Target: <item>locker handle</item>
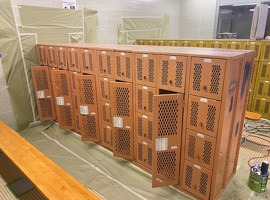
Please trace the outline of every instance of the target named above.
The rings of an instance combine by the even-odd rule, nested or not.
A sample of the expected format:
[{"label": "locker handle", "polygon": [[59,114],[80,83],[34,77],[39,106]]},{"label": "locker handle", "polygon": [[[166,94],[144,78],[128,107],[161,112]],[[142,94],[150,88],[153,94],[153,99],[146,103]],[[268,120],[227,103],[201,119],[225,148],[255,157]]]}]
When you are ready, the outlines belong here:
[{"label": "locker handle", "polygon": [[144,134],[144,137],[146,137],[146,134]]},{"label": "locker handle", "polygon": [[106,72],[105,68],[103,71]]},{"label": "locker handle", "polygon": [[146,76],[144,76],[145,81],[146,80]]},{"label": "locker handle", "polygon": [[108,98],[108,95],[105,95],[105,98]]},{"label": "locker handle", "polygon": [[145,105],[144,107],[145,111],[147,108]]},{"label": "locker handle", "polygon": [[201,121],[200,124],[201,128],[203,125],[203,123]]},{"label": "locker handle", "polygon": [[207,88],[207,86],[203,86],[203,89],[206,90]]},{"label": "locker handle", "polygon": [[171,80],[168,82],[171,84],[174,82]]},{"label": "locker handle", "polygon": [[73,68],[75,65],[76,64],[72,64]]},{"label": "locker handle", "polygon": [[124,75],[123,71],[122,74],[123,75]]}]

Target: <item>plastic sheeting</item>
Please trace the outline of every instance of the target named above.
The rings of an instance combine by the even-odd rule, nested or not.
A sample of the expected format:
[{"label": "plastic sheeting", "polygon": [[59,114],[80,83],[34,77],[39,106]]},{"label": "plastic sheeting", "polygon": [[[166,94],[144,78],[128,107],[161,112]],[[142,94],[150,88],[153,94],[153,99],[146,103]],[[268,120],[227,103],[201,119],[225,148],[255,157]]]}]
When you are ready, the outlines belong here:
[{"label": "plastic sheeting", "polygon": [[85,32],[84,39],[85,43],[96,43],[97,41],[97,33],[98,23],[98,19],[97,15],[98,13],[97,11],[92,9],[84,8],[84,34]]}]

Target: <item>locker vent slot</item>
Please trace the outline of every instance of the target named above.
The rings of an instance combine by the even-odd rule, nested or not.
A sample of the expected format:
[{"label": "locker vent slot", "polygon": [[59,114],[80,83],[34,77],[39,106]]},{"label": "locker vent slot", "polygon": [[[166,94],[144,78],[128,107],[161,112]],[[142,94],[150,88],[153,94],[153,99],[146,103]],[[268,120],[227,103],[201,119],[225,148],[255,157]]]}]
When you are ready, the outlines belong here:
[{"label": "locker vent slot", "polygon": [[104,82],[103,81],[99,82],[101,83],[101,94],[102,98],[107,98],[105,97],[105,93]]},{"label": "locker vent slot", "polygon": [[76,129],[78,129],[79,131],[80,127],[80,122],[79,115],[76,115]]},{"label": "locker vent slot", "polygon": [[200,64],[194,64],[194,69],[193,84],[193,90],[200,91],[201,77],[202,69],[202,65]]},{"label": "locker vent slot", "polygon": [[76,51],[75,54],[75,56],[76,68],[79,68],[78,60],[78,56]]},{"label": "locker vent slot", "polygon": [[198,108],[199,106],[198,102],[192,102],[191,107],[190,120],[190,124],[193,126],[197,127],[198,112]]},{"label": "locker vent slot", "polygon": [[45,117],[49,117],[53,116],[52,103],[50,99],[38,99],[41,110],[41,116],[45,118]]},{"label": "locker vent slot", "polygon": [[142,136],[142,131],[143,133],[142,128],[142,118],[139,117],[137,118],[138,122],[138,135],[141,136]]},{"label": "locker vent slot", "polygon": [[99,66],[100,72],[101,73],[103,73],[103,64],[102,55],[98,55]]},{"label": "locker vent slot", "polygon": [[193,168],[192,167],[187,165],[186,168],[185,184],[185,185],[190,188],[191,188],[192,179],[193,173]]},{"label": "locker vent slot", "polygon": [[93,71],[93,63],[92,54],[89,53],[88,56],[89,61],[90,71]]},{"label": "locker vent slot", "polygon": [[107,122],[105,121],[107,121],[106,116],[106,109],[104,105],[102,105],[102,109],[103,117],[103,121]]},{"label": "locker vent slot", "polygon": [[210,131],[214,131],[215,118],[216,112],[216,107],[212,105],[208,105],[207,120],[206,125],[206,129]]},{"label": "locker vent slot", "polygon": [[268,86],[268,91],[267,96],[270,97],[270,83]]},{"label": "locker vent slot", "polygon": [[77,97],[78,96],[74,94],[74,99],[75,103],[74,101],[75,105],[75,108],[78,112],[79,109]]},{"label": "locker vent slot", "polygon": [[220,75],[221,67],[218,65],[213,65],[212,68],[211,82],[210,87],[210,92],[214,94],[218,94],[219,89]]},{"label": "locker vent slot", "polygon": [[267,114],[269,113],[270,102],[266,102],[264,110],[264,113]]},{"label": "locker vent slot", "polygon": [[268,59],[270,50],[270,45],[266,45],[265,53],[264,54],[264,58],[267,59]]},{"label": "locker vent slot", "polygon": [[169,62],[165,60],[163,60],[162,63],[162,78],[161,82],[163,85],[167,85],[168,79],[168,68]]},{"label": "locker vent slot", "polygon": [[142,59],[141,58],[137,58],[137,78],[138,80],[142,80]]},{"label": "locker vent slot", "polygon": [[66,67],[66,53],[67,52],[63,51],[63,63]]},{"label": "locker vent slot", "polygon": [[196,138],[193,136],[189,135],[188,150],[188,156],[192,158],[194,158],[195,148]]},{"label": "locker vent slot", "polygon": [[205,140],[204,143],[203,157],[203,161],[204,163],[209,165],[210,163],[211,157],[212,143],[208,141]]},{"label": "locker vent slot", "polygon": [[259,83],[258,94],[258,95],[262,95],[264,83]]},{"label": "locker vent slot", "polygon": [[176,168],[176,153],[173,151],[169,151],[165,152],[158,152],[157,155],[157,170],[158,174],[162,175],[166,180],[160,180],[163,181],[172,181],[176,180],[174,179],[179,177],[176,177],[175,178]]},{"label": "locker vent slot", "polygon": [[259,112],[260,104],[260,100],[256,100],[256,104],[255,109],[256,112]]},{"label": "locker vent slot", "polygon": [[138,160],[142,161],[142,144],[140,143],[138,143]]},{"label": "locker vent slot", "polygon": [[130,155],[131,152],[130,151],[131,146],[130,141],[131,137],[130,139],[130,134],[131,134],[129,130],[121,129],[117,129],[117,134],[114,135],[116,135],[115,142],[115,151],[123,155]]},{"label": "locker vent slot", "polygon": [[72,73],[71,77],[72,81],[72,85],[74,90],[76,90],[75,77],[76,76]]},{"label": "locker vent slot", "polygon": [[60,74],[60,80],[61,84],[60,82],[62,93],[60,93],[64,96],[68,96],[69,94],[68,86],[67,81],[67,75],[65,74]]},{"label": "locker vent slot", "polygon": [[36,86],[37,86],[36,90],[39,90],[37,91],[42,90],[49,89],[48,79],[47,75],[46,70],[33,70],[34,72],[34,74],[36,82]]},{"label": "locker vent slot", "polygon": [[154,97],[153,92],[149,91],[148,94],[148,111],[152,113],[153,111],[153,95]]},{"label": "locker vent slot", "polygon": [[59,111],[60,115],[59,114],[58,120],[61,122],[58,122],[64,126],[72,126],[71,110],[70,106],[58,106]]},{"label": "locker vent slot", "polygon": [[82,53],[83,69],[86,70],[88,70],[88,65],[87,67],[86,62],[85,53]]},{"label": "locker vent slot", "polygon": [[116,58],[116,64],[117,76],[121,76],[121,69],[120,58],[118,55]]},{"label": "locker vent slot", "polygon": [[154,82],[154,60],[153,59],[149,59],[149,66],[148,70],[149,82]]},{"label": "locker vent slot", "polygon": [[129,98],[130,94],[129,93],[129,89],[127,88],[120,87],[116,87],[116,107],[117,115],[120,116],[130,116],[130,105]]},{"label": "locker vent slot", "polygon": [[126,72],[126,76],[127,78],[131,78],[131,74],[130,63],[130,58],[128,57],[125,58]]},{"label": "locker vent slot", "polygon": [[264,64],[262,68],[261,75],[261,77],[265,77],[266,73],[267,65]]},{"label": "locker vent slot", "polygon": [[160,101],[158,107],[159,111],[158,128],[158,136],[160,137],[164,136],[177,135],[177,120],[179,113],[177,100],[163,100],[165,101]]},{"label": "locker vent slot", "polygon": [[201,172],[200,184],[199,189],[200,194],[205,195],[206,195],[207,191],[207,189],[208,175],[205,173]]},{"label": "locker vent slot", "polygon": [[108,74],[109,74],[113,73],[111,71],[111,59],[110,55],[106,55],[107,63]]},{"label": "locker vent slot", "polygon": [[255,50],[256,51],[256,55],[255,58],[258,58],[259,46],[260,45],[255,45],[254,51]]},{"label": "locker vent slot", "polygon": [[86,127],[86,133],[85,133],[87,138],[97,138],[97,127],[96,120],[95,116],[90,116],[89,115],[85,116],[86,118],[86,124],[83,125]]},{"label": "locker vent slot", "polygon": [[151,166],[152,166],[152,148],[148,147],[148,165]]},{"label": "locker vent slot", "polygon": [[142,109],[142,90],[141,89],[137,89],[138,98],[137,96],[138,100],[137,98],[138,102],[138,109]]},{"label": "locker vent slot", "polygon": [[[88,79],[83,79],[83,85],[83,91],[81,91],[83,95],[84,99],[84,102],[80,102],[83,104],[94,104],[94,98],[93,85],[92,80]],[[79,81],[79,85],[81,85],[82,85],[82,84],[80,84],[81,80],[79,78],[78,82]]]},{"label": "locker vent slot", "polygon": [[148,139],[151,140],[152,140],[152,121],[148,121]]},{"label": "locker vent slot", "polygon": [[177,62],[176,71],[175,86],[181,88],[182,88],[182,84],[183,70],[183,62]]},{"label": "locker vent slot", "polygon": [[58,50],[58,64],[61,65],[62,64],[61,61],[60,56],[61,58],[60,54],[60,50]]},{"label": "locker vent slot", "polygon": [[103,140],[106,145],[107,143],[107,131],[105,127],[103,130]]}]

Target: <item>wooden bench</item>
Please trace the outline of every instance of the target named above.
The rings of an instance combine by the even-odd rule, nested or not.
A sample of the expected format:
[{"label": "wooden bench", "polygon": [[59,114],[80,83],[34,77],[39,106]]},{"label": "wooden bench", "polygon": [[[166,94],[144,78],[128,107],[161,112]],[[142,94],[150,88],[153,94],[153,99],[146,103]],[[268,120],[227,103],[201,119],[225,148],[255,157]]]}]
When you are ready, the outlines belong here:
[{"label": "wooden bench", "polygon": [[20,135],[14,131],[1,121],[0,122],[0,148],[20,169],[36,186],[48,199],[56,200],[98,200],[99,198],[90,191],[62,169],[37,149],[24,139]]}]

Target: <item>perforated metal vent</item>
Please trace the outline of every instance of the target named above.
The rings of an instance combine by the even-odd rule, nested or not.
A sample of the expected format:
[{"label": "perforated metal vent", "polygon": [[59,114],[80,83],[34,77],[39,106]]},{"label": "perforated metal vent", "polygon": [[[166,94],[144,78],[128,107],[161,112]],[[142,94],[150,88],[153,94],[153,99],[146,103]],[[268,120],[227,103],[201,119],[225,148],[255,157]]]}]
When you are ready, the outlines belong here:
[{"label": "perforated metal vent", "polygon": [[152,166],[152,148],[148,147],[148,165],[151,166]]},{"label": "perforated metal vent", "polygon": [[255,111],[258,112],[259,112],[260,104],[260,100],[256,100]]},{"label": "perforated metal vent", "polygon": [[148,91],[148,110],[149,112],[153,112],[153,95],[154,97],[153,92],[149,91]]},{"label": "perforated metal vent", "polygon": [[101,94],[102,98],[107,98],[105,96],[105,92],[104,83],[102,80],[100,83],[101,90]]},{"label": "perforated metal vent", "polygon": [[258,58],[259,53],[258,55],[259,51],[259,45],[255,45],[255,48],[254,49],[256,52],[255,58]]},{"label": "perforated metal vent", "polygon": [[157,155],[157,161],[158,159],[157,166],[157,172],[165,177],[166,180],[170,181],[174,181],[176,177],[175,178],[176,160],[176,153],[173,151],[169,151],[165,152],[158,152]]},{"label": "perforated metal vent", "polygon": [[142,144],[140,143],[138,143],[138,160],[142,161]]},{"label": "perforated metal vent", "polygon": [[218,94],[219,90],[220,75],[221,67],[218,65],[213,65],[212,68],[211,82],[210,87],[210,92],[214,94]]},{"label": "perforated metal vent", "polygon": [[131,152],[130,150],[131,146],[130,142],[131,142],[130,134],[131,134],[129,130],[123,129],[118,129],[116,130],[117,134],[115,134],[115,151],[122,155],[126,155],[129,156]]},{"label": "perforated metal vent", "polygon": [[175,86],[181,88],[182,88],[183,71],[183,62],[177,62],[176,71]]},{"label": "perforated metal vent", "polygon": [[74,73],[71,74],[72,86],[73,90],[76,90],[75,77]]},{"label": "perforated metal vent", "polygon": [[105,128],[103,128],[103,141],[106,145],[107,143],[107,129]]},{"label": "perforated metal vent", "polygon": [[205,196],[207,192],[208,175],[206,173],[202,172],[201,171],[201,175],[200,182],[199,191],[201,194]]},{"label": "perforated metal vent", "polygon": [[140,117],[137,118],[138,122],[138,128],[137,132],[138,130],[138,135],[141,136],[142,136],[143,131],[142,130],[142,118]]},{"label": "perforated metal vent", "polygon": [[138,103],[138,108],[141,109],[142,109],[142,90],[141,89],[137,89],[137,93]]},{"label": "perforated metal vent", "polygon": [[266,45],[264,56],[264,59],[268,59],[269,58],[270,46],[270,45]]},{"label": "perforated metal vent", "polygon": [[178,110],[178,104],[177,100],[165,100],[160,102],[159,103],[158,108],[160,113],[158,121],[158,136],[161,137],[159,136],[177,135],[177,126]]},{"label": "perforated metal vent", "polygon": [[116,58],[116,68],[117,76],[121,76],[121,67],[120,58],[118,55]]},{"label": "perforated metal vent", "polygon": [[131,74],[130,63],[130,58],[129,57],[125,57],[125,61],[126,71],[126,76],[127,78],[131,78]]},{"label": "perforated metal vent", "polygon": [[79,108],[78,103],[77,95],[74,95],[74,99],[75,103],[74,101],[75,107],[75,108],[78,112]]},{"label": "perforated metal vent", "polygon": [[270,85],[269,83],[268,88],[267,96],[270,97]]},{"label": "perforated metal vent", "polygon": [[107,121],[106,110],[105,105],[102,105],[103,121],[107,122],[105,121]]},{"label": "perforated metal vent", "polygon": [[67,127],[72,126],[72,120],[71,115],[72,117],[71,112],[71,107],[69,106],[58,106],[59,114],[58,121],[59,119],[59,124],[60,124],[65,127]]},{"label": "perforated metal vent", "polygon": [[264,83],[261,82],[260,84],[259,82],[258,95],[262,95],[263,91]]},{"label": "perforated metal vent", "polygon": [[210,131],[214,131],[215,120],[216,112],[216,107],[212,105],[208,105],[208,111],[207,116],[206,129]]},{"label": "perforated metal vent", "polygon": [[84,137],[94,139],[98,138],[97,137],[97,124],[95,116],[91,116],[87,115],[88,116],[84,116],[85,120],[86,123],[84,123],[85,129],[86,129],[84,133]]},{"label": "perforated metal vent", "polygon": [[[62,95],[67,96],[69,95],[68,84],[67,79],[67,75],[65,74],[60,74],[60,79],[61,93]],[[57,76],[59,75],[58,73]]]},{"label": "perforated metal vent", "polygon": [[167,60],[163,60],[162,63],[162,77],[161,82],[163,85],[167,85],[168,81],[168,68],[169,62]]},{"label": "perforated metal vent", "polygon": [[149,59],[148,75],[148,78],[149,82],[154,82],[154,60],[153,59]]},{"label": "perforated metal vent", "polygon": [[45,118],[46,117],[51,117],[53,116],[52,103],[50,99],[38,99],[38,100],[40,107],[40,112],[42,113],[39,113],[41,116]]},{"label": "perforated metal vent", "polygon": [[99,69],[100,73],[103,73],[104,69],[103,68],[103,64],[102,55],[98,55],[98,57]]},{"label": "perforated metal vent", "polygon": [[148,121],[148,139],[151,140],[152,140],[152,134],[153,126],[152,128],[153,124],[152,126],[152,121]]},{"label": "perforated metal vent", "polygon": [[193,83],[193,90],[198,91],[200,91],[201,78],[202,70],[202,65],[200,64],[194,64],[194,68]]},{"label": "perforated metal vent", "polygon": [[141,58],[137,58],[137,78],[138,80],[142,80],[142,59]]},{"label": "perforated metal vent", "polygon": [[108,74],[109,74],[113,73],[111,71],[111,56],[110,55],[106,55],[107,64]]},{"label": "perforated metal vent", "polygon": [[261,77],[265,77],[267,68],[267,65],[265,64],[263,64],[261,73]]},{"label": "perforated metal vent", "polygon": [[86,58],[85,53],[82,53],[82,57],[83,67],[84,70],[88,70],[88,66],[86,64]]},{"label": "perforated metal vent", "polygon": [[193,126],[197,127],[198,112],[198,108],[199,106],[198,102],[191,102],[191,109],[190,120],[190,124]]},{"label": "perforated metal vent", "polygon": [[186,165],[186,169],[185,180],[185,185],[190,188],[191,188],[192,179],[193,173],[193,168],[190,166]]},{"label": "perforated metal vent", "polygon": [[265,114],[269,114],[270,104],[270,102],[266,102],[265,106],[264,111]]},{"label": "perforated metal vent", "polygon": [[80,119],[79,115],[76,115],[76,129],[79,130],[80,130],[81,126],[80,128]]},{"label": "perforated metal vent", "polygon": [[83,99],[83,101],[81,101],[81,104],[94,104],[94,97],[93,84],[91,79],[78,79],[79,87],[80,92],[84,95],[81,96],[85,97]]},{"label": "perforated metal vent", "polygon": [[49,85],[48,81],[47,72],[44,70],[33,70],[36,82],[36,89],[37,91],[42,90],[49,89]]},{"label": "perforated metal vent", "polygon": [[204,142],[203,157],[203,161],[204,163],[209,165],[210,163],[212,148],[212,143],[208,141],[205,140]]},{"label": "perforated metal vent", "polygon": [[129,93],[129,89],[127,88],[120,87],[116,87],[116,112],[118,116],[130,116],[130,105],[129,98],[130,94]]},{"label": "perforated metal vent", "polygon": [[188,152],[187,153],[189,157],[194,158],[195,148],[196,138],[194,136],[190,135],[189,134],[188,143]]}]

